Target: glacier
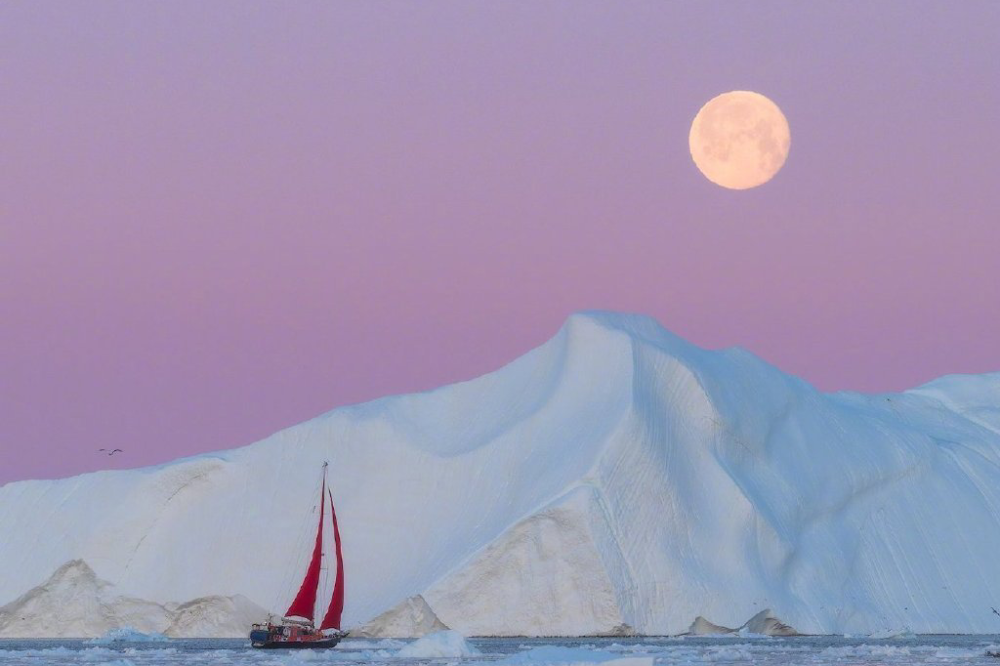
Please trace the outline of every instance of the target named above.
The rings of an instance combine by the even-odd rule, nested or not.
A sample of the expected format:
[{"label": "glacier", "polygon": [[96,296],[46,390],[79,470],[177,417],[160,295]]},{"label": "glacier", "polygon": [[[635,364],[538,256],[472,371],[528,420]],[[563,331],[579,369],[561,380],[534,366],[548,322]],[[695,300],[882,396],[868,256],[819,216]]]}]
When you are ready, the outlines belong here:
[{"label": "glacier", "polygon": [[407,615],[472,636],[680,634],[699,616],[732,628],[767,608],[803,634],[867,634],[904,628],[921,633],[986,633],[998,627],[989,607],[1000,600],[1000,373],[947,377],[899,394],[824,393],[741,349],[705,350],[674,336],[649,317],[587,311],[571,316],[552,339],[493,373],[435,390],[342,407],[248,446],[137,470],[100,472],[59,480],[19,481],[0,488],[0,602],[13,600],[43,582],[65,563],[81,559],[122,595],[163,605],[171,600],[242,595],[267,610],[284,609],[305,567],[321,464],[326,460],[342,531],[347,574],[346,626],[357,626],[418,596],[429,609]]}]

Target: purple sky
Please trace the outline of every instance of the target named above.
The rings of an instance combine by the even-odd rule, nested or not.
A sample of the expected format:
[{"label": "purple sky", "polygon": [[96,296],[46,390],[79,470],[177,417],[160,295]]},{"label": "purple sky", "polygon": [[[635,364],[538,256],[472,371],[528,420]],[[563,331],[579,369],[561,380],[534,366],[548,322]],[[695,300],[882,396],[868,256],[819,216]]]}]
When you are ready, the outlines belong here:
[{"label": "purple sky", "polygon": [[[593,308],[643,312],[703,347],[740,345],[825,389],[897,390],[946,373],[1000,370],[1000,2],[561,2],[207,3],[3,3],[0,13],[0,482],[159,462],[198,452],[241,445],[339,405],[441,385],[492,370],[552,336],[570,311]],[[724,190],[702,178],[687,153],[689,123],[704,101],[731,89],[753,89],[776,101],[792,125],[792,151],[774,181],[744,193]],[[94,450],[119,446],[127,452],[110,460]]]}]

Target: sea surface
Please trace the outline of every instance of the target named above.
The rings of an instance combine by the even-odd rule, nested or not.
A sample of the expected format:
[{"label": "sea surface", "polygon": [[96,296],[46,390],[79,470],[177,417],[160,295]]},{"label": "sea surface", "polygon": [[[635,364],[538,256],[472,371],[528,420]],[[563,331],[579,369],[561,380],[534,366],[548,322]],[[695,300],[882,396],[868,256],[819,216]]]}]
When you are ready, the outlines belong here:
[{"label": "sea surface", "polygon": [[698,664],[831,665],[906,664],[979,664],[1000,666],[1000,660],[985,655],[988,650],[1000,650],[1000,636],[940,636],[927,635],[890,638],[852,637],[797,637],[793,638],[731,637],[535,639],[468,639],[467,644],[476,654],[414,658],[401,655],[409,641],[347,639],[334,650],[266,651],[252,650],[246,640],[197,640],[175,639],[163,641],[102,644],[78,640],[0,640],[0,664],[24,666],[71,665],[103,666],[204,665],[251,665],[344,664],[348,666],[449,666],[565,664],[592,664],[620,658],[630,660],[615,666],[661,666]]}]

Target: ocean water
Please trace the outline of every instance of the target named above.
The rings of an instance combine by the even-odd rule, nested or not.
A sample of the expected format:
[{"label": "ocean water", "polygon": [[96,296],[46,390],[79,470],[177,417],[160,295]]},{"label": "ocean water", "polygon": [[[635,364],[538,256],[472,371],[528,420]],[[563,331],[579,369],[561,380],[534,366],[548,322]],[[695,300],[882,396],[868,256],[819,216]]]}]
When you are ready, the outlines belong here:
[{"label": "ocean water", "polygon": [[1000,636],[911,636],[887,639],[829,637],[761,638],[742,637],[563,639],[468,639],[468,645],[479,654],[415,659],[400,655],[408,641],[347,639],[333,650],[271,651],[252,650],[245,640],[178,640],[102,645],[76,640],[0,640],[0,665],[36,666],[85,664],[89,666],[129,666],[181,664],[259,665],[292,666],[299,664],[343,663],[349,666],[404,666],[410,664],[437,666],[477,666],[481,664],[586,664],[626,658],[619,666],[660,666],[698,664],[770,664],[785,666],[798,664],[846,666],[852,664],[1000,664],[1000,660],[987,656],[987,649],[1000,650]]},{"label": "ocean water", "polygon": [[206,665],[257,665],[294,666],[298,664],[344,663],[348,666],[402,666],[417,664],[432,666],[527,665],[590,664],[622,659],[616,666],[660,666],[706,664],[823,665],[880,664],[979,664],[1000,666],[1000,659],[988,657],[987,650],[1000,650],[1000,636],[911,636],[885,639],[838,637],[796,637],[792,638],[732,637],[536,639],[468,639],[468,644],[479,654],[415,659],[400,655],[408,641],[348,639],[332,650],[274,651],[252,650],[246,640],[175,640],[100,645],[78,640],[0,640],[0,664],[24,666],[73,665],[101,666]]}]

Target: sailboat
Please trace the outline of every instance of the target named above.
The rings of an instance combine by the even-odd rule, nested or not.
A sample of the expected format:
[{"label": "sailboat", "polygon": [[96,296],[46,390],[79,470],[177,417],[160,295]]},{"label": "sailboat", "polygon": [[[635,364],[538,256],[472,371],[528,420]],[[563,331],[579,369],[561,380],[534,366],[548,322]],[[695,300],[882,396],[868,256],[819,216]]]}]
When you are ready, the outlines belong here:
[{"label": "sailboat", "polygon": [[[327,489],[326,476],[328,463],[324,463],[320,497],[320,519],[313,552],[304,578],[296,596],[280,621],[252,625],[250,635],[251,647],[264,649],[333,648],[349,633],[341,629],[341,620],[344,603],[344,568],[339,527],[333,503],[332,493]],[[337,567],[335,583],[331,597],[320,622],[316,626],[317,610],[323,554],[323,537],[327,499],[330,507]]]}]

